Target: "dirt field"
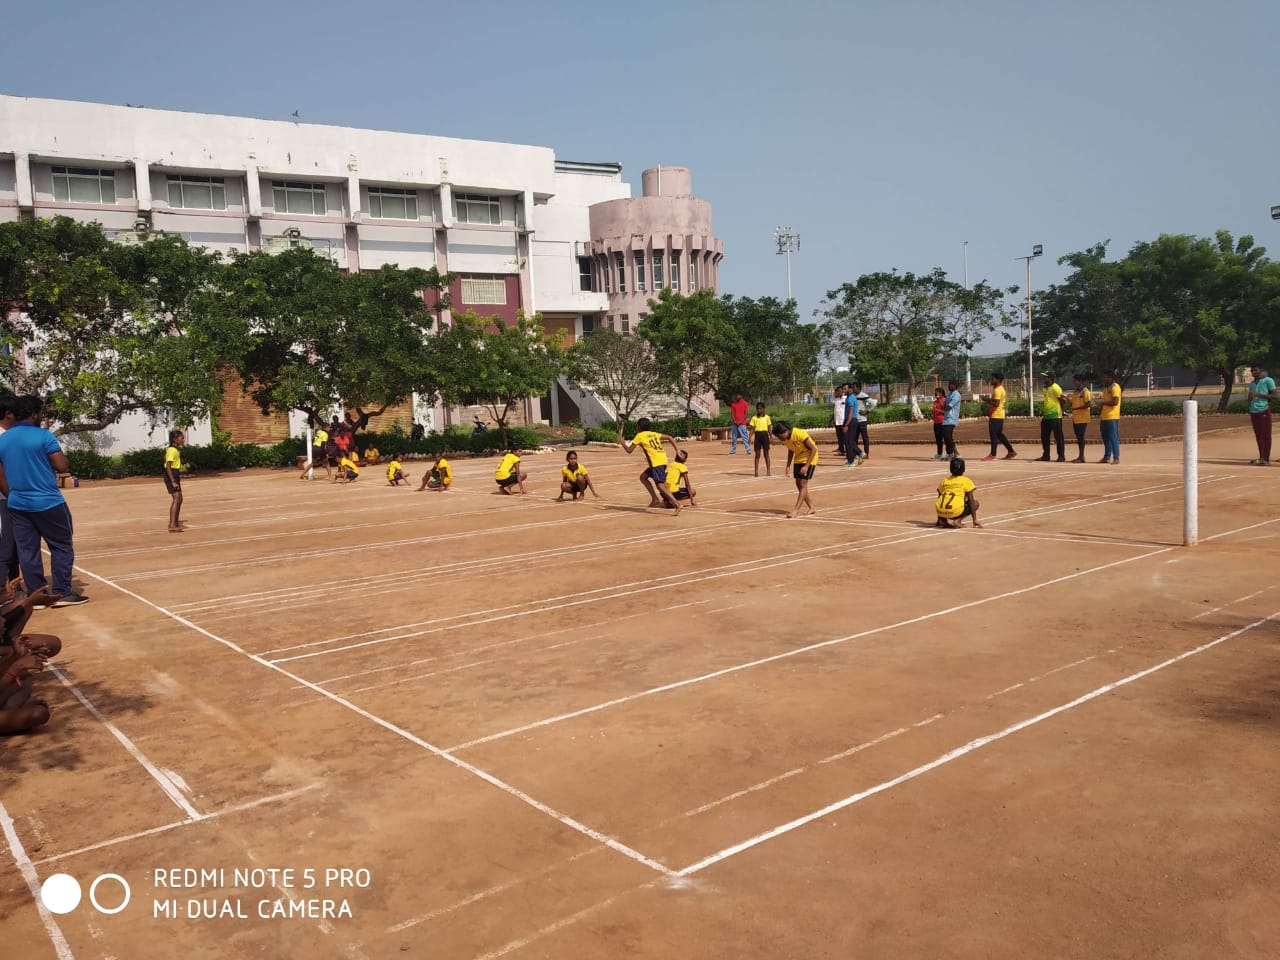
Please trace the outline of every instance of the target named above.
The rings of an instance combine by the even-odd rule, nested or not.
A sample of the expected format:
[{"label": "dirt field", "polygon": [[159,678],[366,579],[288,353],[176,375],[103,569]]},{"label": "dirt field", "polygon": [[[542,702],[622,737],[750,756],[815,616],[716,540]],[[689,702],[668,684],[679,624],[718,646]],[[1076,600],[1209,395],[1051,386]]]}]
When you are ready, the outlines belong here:
[{"label": "dirt field", "polygon": [[[644,509],[639,457],[596,446],[581,453],[604,498],[554,504],[560,452],[527,457],[529,497],[497,496],[491,460],[460,461],[448,495],[388,488],[373,468],[353,487],[301,482],[291,470],[193,478],[186,483],[188,533],[169,536],[161,481],[88,484],[67,492],[76,521],[78,573],[91,604],[37,613],[29,629],[62,635],[65,650],[40,683],[55,713],[46,730],[0,743],[0,820],[15,867],[0,871],[0,955],[17,960],[53,958],[663,958],[1275,958],[1280,942],[1280,615],[1275,469],[1251,468],[1252,434],[1234,429],[1201,438],[1199,546],[1182,548],[1180,443],[1123,445],[1121,466],[971,461],[984,529],[934,529],[931,494],[943,472],[925,445],[879,444],[865,468],[838,468],[826,442],[813,487],[817,516],[785,521],[795,493],[778,460],[765,478],[725,443],[688,444],[701,507],[680,514]],[[58,872],[77,878],[85,900],[62,916],[37,908],[41,884]]]}]

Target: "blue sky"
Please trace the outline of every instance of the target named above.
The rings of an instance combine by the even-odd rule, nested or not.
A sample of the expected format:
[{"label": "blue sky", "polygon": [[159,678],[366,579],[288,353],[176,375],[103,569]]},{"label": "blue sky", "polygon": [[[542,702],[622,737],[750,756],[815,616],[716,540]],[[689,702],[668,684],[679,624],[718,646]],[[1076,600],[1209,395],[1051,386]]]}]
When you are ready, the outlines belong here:
[{"label": "blue sky", "polygon": [[620,4],[404,1],[160,3],[122,1],[110,4],[22,4],[6,11],[0,90],[9,93],[286,119],[296,109],[306,121],[548,145],[564,160],[619,160],[637,195],[641,169],[660,164],[691,166],[695,193],[713,203],[716,233],[726,243],[721,290],[743,296],[786,295],[785,262],[773,250],[774,227],[789,224],[803,239],[793,262],[793,288],[805,319],[828,290],[863,273],[895,268],[920,272],[939,265],[961,280],[963,240],[969,241],[970,278],[1006,286],[1025,282],[1019,257],[1041,242],[1046,253],[1032,268],[1036,287],[1062,278],[1056,257],[1108,238],[1116,255],[1162,232],[1248,233],[1280,253],[1280,224],[1269,220],[1268,207],[1280,201],[1280,4],[1258,0],[1033,3],[978,0],[971,2],[698,0]]}]

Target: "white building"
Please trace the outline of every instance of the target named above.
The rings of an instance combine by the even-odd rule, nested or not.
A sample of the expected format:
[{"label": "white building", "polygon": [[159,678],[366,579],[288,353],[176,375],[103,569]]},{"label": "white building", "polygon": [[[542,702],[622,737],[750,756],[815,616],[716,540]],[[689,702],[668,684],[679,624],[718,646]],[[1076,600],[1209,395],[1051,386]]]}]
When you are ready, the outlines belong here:
[{"label": "white building", "polygon": [[[310,243],[346,270],[373,269],[387,263],[437,269],[459,275],[451,291],[454,308],[513,319],[518,309],[542,312],[547,328],[564,330],[570,340],[606,321],[613,289],[606,293],[592,261],[591,206],[630,197],[619,164],[558,162],[551,148],[403,133],[0,95],[0,220],[61,215],[100,222],[111,236],[134,229],[141,220],[147,229],[173,233],[221,253],[269,248],[292,237]],[[241,442],[269,442],[287,436],[291,426],[281,417],[264,417],[236,390],[229,390],[219,424]],[[157,444],[164,435],[138,418],[108,431],[99,448],[111,452]],[[418,408],[387,414],[407,427],[410,416],[439,429],[450,412]],[[524,418],[558,420],[558,392],[555,388],[540,406],[534,397],[523,412]],[[209,425],[194,430],[192,443],[208,441]]]}]

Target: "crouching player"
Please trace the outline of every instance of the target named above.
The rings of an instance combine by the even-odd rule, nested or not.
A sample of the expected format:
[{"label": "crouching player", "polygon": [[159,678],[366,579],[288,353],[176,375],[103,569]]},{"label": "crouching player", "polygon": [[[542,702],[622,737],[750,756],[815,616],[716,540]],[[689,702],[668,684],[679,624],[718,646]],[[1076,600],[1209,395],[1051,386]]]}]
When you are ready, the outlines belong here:
[{"label": "crouching player", "polygon": [[666,484],[668,491],[676,501],[687,500],[692,507],[696,507],[696,491],[692,484],[686,463],[688,458],[687,450],[679,450],[675,460],[668,465]]},{"label": "crouching player", "polygon": [[387,465],[386,474],[390,486],[396,486],[402,485],[409,486],[409,477],[403,472],[401,460],[402,454],[396,453]]},{"label": "crouching player", "polygon": [[965,517],[972,517],[972,526],[979,529],[978,515],[979,504],[974,495],[976,487],[972,480],[965,475],[965,461],[958,457],[950,462],[950,475],[942,480],[939,485],[935,506],[937,517],[936,526],[946,528],[961,528]]},{"label": "crouching player", "polygon": [[422,482],[418,490],[429,489],[440,492],[447,492],[453,481],[452,469],[450,463],[444,456],[440,454],[435,461],[431,469],[424,474]]},{"label": "crouching player", "polygon": [[569,451],[566,456],[566,466],[562,468],[561,491],[557,502],[563,501],[565,494],[569,494],[572,500],[585,499],[585,493],[589,488],[595,497],[600,498],[586,468],[579,463],[577,451]]}]

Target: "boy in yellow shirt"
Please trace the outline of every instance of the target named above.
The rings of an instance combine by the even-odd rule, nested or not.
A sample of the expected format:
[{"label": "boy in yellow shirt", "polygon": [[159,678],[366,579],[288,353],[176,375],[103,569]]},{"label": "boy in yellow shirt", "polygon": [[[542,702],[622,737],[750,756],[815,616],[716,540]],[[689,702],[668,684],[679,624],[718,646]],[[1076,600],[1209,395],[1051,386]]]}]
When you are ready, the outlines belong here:
[{"label": "boy in yellow shirt", "polygon": [[675,500],[688,500],[690,506],[696,507],[696,491],[692,484],[686,464],[688,456],[687,451],[681,449],[677,454],[675,461],[668,465],[667,478],[667,489]]},{"label": "boy in yellow shirt", "polygon": [[679,451],[673,437],[653,431],[651,421],[643,417],[637,420],[637,432],[631,441],[624,440],[621,423],[618,430],[617,443],[628,455],[638,448],[644,453],[648,466],[639,479],[650,495],[650,507],[666,506],[674,508],[676,515],[681,510],[680,504],[672,497],[667,485],[668,460],[662,445],[668,442],[678,457]]},{"label": "boy in yellow shirt", "polygon": [[527,494],[523,484],[527,476],[520,468],[522,449],[514,448],[504,455],[495,473],[495,479],[502,494],[507,495],[513,495],[513,488],[517,488],[521,495]]},{"label": "boy in yellow shirt", "polygon": [[806,505],[808,514],[816,512],[808,493],[808,485],[814,474],[818,458],[818,451],[814,442],[808,432],[799,428],[794,428],[786,421],[777,421],[772,428],[772,435],[783,443],[788,451],[786,468],[791,470],[794,459],[793,476],[798,493],[796,504],[792,511],[786,514],[788,519],[801,515],[800,508]]},{"label": "boy in yellow shirt", "polygon": [[371,445],[365,449],[363,456],[363,461],[364,465],[374,465],[378,464],[381,456],[380,452],[375,445]]},{"label": "boy in yellow shirt", "polygon": [[595,497],[600,498],[586,468],[579,463],[577,451],[569,451],[566,455],[566,465],[562,468],[561,489],[557,502],[563,501],[564,494],[570,494],[572,500],[585,499],[585,493],[589,488]]},{"label": "boy in yellow shirt", "polygon": [[754,475],[758,478],[760,460],[763,453],[766,468],[767,476],[771,476],[771,465],[769,449],[770,445],[770,430],[773,422],[771,417],[765,412],[765,404],[759,401],[756,405],[756,413],[749,421],[749,429],[754,436],[755,448]]},{"label": "boy in yellow shirt", "polygon": [[964,475],[966,466],[963,459],[958,457],[950,462],[950,475],[942,480],[938,486],[938,493],[935,502],[936,526],[943,528],[962,528],[964,517],[972,517],[972,524],[976,529],[981,527],[977,515],[979,505],[974,495],[976,487],[972,480]]},{"label": "boy in yellow shirt", "polygon": [[351,483],[358,479],[359,473],[359,467],[357,463],[350,454],[343,454],[339,461],[338,475],[333,482],[342,482]]},{"label": "boy in yellow shirt", "polygon": [[1086,432],[1091,420],[1091,411],[1092,395],[1090,390],[1084,386],[1084,378],[1082,374],[1074,374],[1073,379],[1073,391],[1068,397],[1072,418],[1072,424],[1075,437],[1078,447],[1078,456],[1071,462],[1076,463],[1085,463]]},{"label": "boy in yellow shirt", "polygon": [[425,473],[421,484],[418,490],[429,489],[441,492],[447,492],[451,485],[453,480],[452,468],[448,460],[441,454],[436,459],[431,469]]},{"label": "boy in yellow shirt", "polygon": [[386,475],[390,486],[396,486],[404,484],[407,488],[409,479],[402,469],[401,458],[402,454],[396,453],[389,462],[386,471]]}]

